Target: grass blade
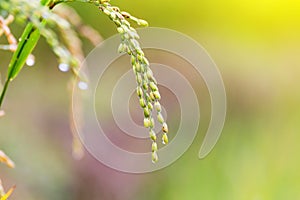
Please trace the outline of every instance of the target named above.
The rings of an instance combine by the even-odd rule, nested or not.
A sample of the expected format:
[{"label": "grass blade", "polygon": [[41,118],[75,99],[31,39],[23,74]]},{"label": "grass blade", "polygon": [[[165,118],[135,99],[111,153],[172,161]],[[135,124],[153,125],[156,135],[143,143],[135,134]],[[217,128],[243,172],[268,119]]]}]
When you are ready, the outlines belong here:
[{"label": "grass blade", "polygon": [[9,65],[8,70],[7,76],[7,80],[12,81],[19,73],[23,67],[25,63],[27,58],[31,53],[36,45],[38,40],[39,40],[40,34],[39,30],[34,27],[32,23],[29,23],[26,27],[21,37],[21,39],[18,45],[17,49],[13,55],[12,59]]},{"label": "grass blade", "polygon": [[40,32],[37,28],[36,29],[32,23],[28,23],[22,35],[16,51],[14,53],[8,68],[7,77],[3,90],[0,97],[0,108],[1,106],[7,89],[10,82],[17,77],[17,76],[25,64],[27,58],[31,53],[36,45],[40,37]]}]

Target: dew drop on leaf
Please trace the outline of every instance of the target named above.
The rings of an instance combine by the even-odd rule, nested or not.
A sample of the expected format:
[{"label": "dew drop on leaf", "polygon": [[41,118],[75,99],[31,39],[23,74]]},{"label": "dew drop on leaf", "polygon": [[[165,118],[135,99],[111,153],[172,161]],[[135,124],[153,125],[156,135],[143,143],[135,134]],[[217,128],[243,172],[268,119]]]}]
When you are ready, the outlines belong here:
[{"label": "dew drop on leaf", "polygon": [[59,67],[59,70],[63,72],[67,72],[70,68],[70,66],[68,64],[64,63],[60,63],[58,67]]},{"label": "dew drop on leaf", "polygon": [[81,80],[78,84],[78,87],[82,90],[87,90],[88,88],[88,84],[86,82],[82,81]]},{"label": "dew drop on leaf", "polygon": [[26,61],[26,65],[29,66],[33,66],[35,63],[35,57],[33,55],[29,55]]}]

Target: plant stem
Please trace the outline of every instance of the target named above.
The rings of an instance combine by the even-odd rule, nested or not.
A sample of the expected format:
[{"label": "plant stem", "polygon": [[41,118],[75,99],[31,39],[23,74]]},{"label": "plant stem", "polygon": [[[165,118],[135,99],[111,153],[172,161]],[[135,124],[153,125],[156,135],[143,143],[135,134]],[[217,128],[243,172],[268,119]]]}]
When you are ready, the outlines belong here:
[{"label": "plant stem", "polygon": [[10,80],[6,80],[4,87],[1,94],[0,101],[0,108],[1,108],[3,101],[5,95],[9,84]]}]

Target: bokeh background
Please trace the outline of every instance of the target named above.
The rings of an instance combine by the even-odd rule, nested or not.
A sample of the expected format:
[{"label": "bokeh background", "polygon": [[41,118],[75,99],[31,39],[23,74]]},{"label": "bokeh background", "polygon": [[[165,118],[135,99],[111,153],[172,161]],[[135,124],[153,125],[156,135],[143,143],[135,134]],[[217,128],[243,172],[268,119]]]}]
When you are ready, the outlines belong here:
[{"label": "bokeh background", "polygon": [[[195,0],[191,1],[165,0],[138,1],[134,0],[120,1],[114,0],[112,3],[137,16],[145,19],[153,26],[174,29],[190,36],[200,43],[209,53],[218,66],[224,80],[228,101],[228,111],[225,126],[220,140],[209,156],[202,160],[198,159],[197,155],[209,121],[209,98],[204,83],[194,87],[199,89],[198,97],[203,111],[198,135],[191,147],[177,162],[162,170],[149,174],[135,175],[118,172],[104,166],[87,153],[82,160],[75,160],[72,156],[72,138],[69,126],[69,114],[70,100],[66,86],[71,74],[61,73],[57,68],[57,60],[43,39],[33,52],[37,58],[35,66],[25,68],[9,89],[4,105],[6,116],[0,119],[0,147],[16,162],[17,168],[12,170],[0,165],[0,175],[6,187],[16,184],[17,188],[11,199],[34,200],[80,200],[84,199],[97,200],[148,200],[156,199],[167,200],[194,199],[217,200],[271,200],[300,199],[300,134],[300,93],[299,89],[300,83],[300,2],[296,0],[213,0],[209,1]],[[92,5],[77,3],[71,3],[86,22],[97,29],[105,39],[116,33],[114,25]],[[9,52],[0,51],[0,69],[3,74],[11,56]],[[173,105],[166,91],[164,104]],[[22,26],[13,26],[13,30],[20,35]],[[91,51],[91,45],[85,40],[85,52]],[[176,127],[176,120],[169,125]]]}]

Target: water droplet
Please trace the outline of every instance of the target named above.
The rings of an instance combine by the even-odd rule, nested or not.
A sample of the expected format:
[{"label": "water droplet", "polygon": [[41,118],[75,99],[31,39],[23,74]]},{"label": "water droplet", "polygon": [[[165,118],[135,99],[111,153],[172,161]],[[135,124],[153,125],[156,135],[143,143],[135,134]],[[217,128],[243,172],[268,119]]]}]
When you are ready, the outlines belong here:
[{"label": "water droplet", "polygon": [[33,55],[29,55],[26,61],[26,65],[29,66],[33,66],[35,63],[35,57]]},{"label": "water droplet", "polygon": [[60,63],[58,67],[59,67],[59,70],[63,72],[67,72],[70,68],[70,66],[68,64],[64,63]]},{"label": "water droplet", "polygon": [[82,90],[87,90],[88,88],[88,84],[85,82],[81,81],[78,83],[78,87]]},{"label": "water droplet", "polygon": [[42,16],[44,19],[48,19],[49,17],[49,13],[44,12],[43,14],[42,12]]}]

